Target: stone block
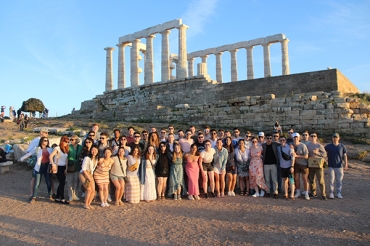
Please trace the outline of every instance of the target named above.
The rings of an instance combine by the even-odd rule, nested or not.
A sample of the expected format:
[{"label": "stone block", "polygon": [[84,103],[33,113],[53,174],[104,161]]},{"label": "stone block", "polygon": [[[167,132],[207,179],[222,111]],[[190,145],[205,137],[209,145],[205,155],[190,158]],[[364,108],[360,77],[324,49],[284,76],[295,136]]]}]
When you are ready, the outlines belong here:
[{"label": "stone block", "polygon": [[336,102],[335,107],[342,108],[348,108],[351,106],[349,105],[351,104],[347,103],[343,102],[345,103],[337,103]]},{"label": "stone block", "polygon": [[261,95],[261,100],[271,100],[275,99],[275,94],[266,94],[262,96]]},{"label": "stone block", "polygon": [[315,105],[314,103],[313,109],[317,110],[324,109],[325,109],[325,105],[321,103],[316,103]]},{"label": "stone block", "polygon": [[327,109],[333,109],[334,107],[335,106],[331,103],[327,103],[326,106]]},{"label": "stone block", "polygon": [[300,113],[301,116],[312,116],[312,117],[316,115],[316,110],[301,110]]},{"label": "stone block", "polygon": [[4,162],[0,163],[0,174],[4,174],[5,172],[9,172],[9,166],[13,164],[13,161],[6,161],[8,162]]},{"label": "stone block", "polygon": [[179,109],[182,108],[186,108],[184,109],[190,108],[189,104],[178,104],[174,107]]}]

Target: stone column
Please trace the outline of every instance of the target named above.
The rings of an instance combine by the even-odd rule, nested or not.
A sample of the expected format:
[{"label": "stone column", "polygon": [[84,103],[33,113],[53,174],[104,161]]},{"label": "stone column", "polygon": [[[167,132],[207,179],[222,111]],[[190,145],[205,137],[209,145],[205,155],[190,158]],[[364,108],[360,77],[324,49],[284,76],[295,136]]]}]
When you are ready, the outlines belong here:
[{"label": "stone column", "polygon": [[197,66],[197,75],[202,75],[207,76],[207,68],[205,63],[201,62],[202,63],[198,63]]},{"label": "stone column", "polygon": [[125,55],[124,50],[127,43],[121,43],[116,45],[119,47],[118,68],[118,89],[121,89],[126,88],[125,73]]},{"label": "stone column", "polygon": [[288,45],[289,39],[285,39],[281,41],[282,60],[282,75],[289,75],[290,73],[289,59],[288,52]]},{"label": "stone column", "polygon": [[179,78],[186,78],[187,76],[187,55],[186,36],[186,29],[188,29],[188,26],[184,25],[180,25],[182,26],[178,27],[179,35],[179,39],[178,57],[177,68],[178,66],[176,77]]},{"label": "stone column", "polygon": [[216,80],[218,83],[222,83],[223,82],[222,79],[222,62],[221,57],[223,53],[224,52],[220,52],[215,54],[216,58]]},{"label": "stone column", "polygon": [[145,85],[150,84],[154,82],[154,70],[153,51],[153,38],[155,38],[155,36],[153,35],[148,35],[150,36],[146,37],[146,53],[145,60],[144,79],[144,83]]},{"label": "stone column", "polygon": [[106,78],[105,91],[109,91],[113,90],[113,58],[112,53],[114,49],[115,48],[109,47],[107,47],[103,50],[106,50]]},{"label": "stone column", "polygon": [[271,77],[271,73],[270,56],[270,43],[264,43],[266,44],[262,44],[263,48],[264,60],[264,77]]},{"label": "stone column", "polygon": [[135,87],[139,86],[139,49],[138,44],[140,43],[140,39],[136,39],[132,41],[131,54],[130,52],[131,78],[131,87]]},{"label": "stone column", "polygon": [[231,81],[233,82],[238,80],[237,62],[236,52],[239,51],[237,50],[239,49],[236,49],[229,51],[231,55]]},{"label": "stone column", "polygon": [[246,48],[247,52],[247,79],[254,79],[254,73],[253,56],[253,49],[254,47],[252,46],[250,46]]},{"label": "stone column", "polygon": [[207,61],[208,55],[203,55],[205,56],[201,56],[202,64],[205,64],[203,68],[202,66],[203,72],[202,74],[207,75],[208,75],[207,66]]},{"label": "stone column", "polygon": [[170,31],[168,30],[166,30],[160,33],[162,36],[162,52],[161,71],[161,81],[164,82],[170,80],[170,71],[169,52],[169,37]]},{"label": "stone column", "polygon": [[189,58],[188,61],[188,74],[189,72],[188,76],[190,77],[194,76],[194,59],[196,58]]}]

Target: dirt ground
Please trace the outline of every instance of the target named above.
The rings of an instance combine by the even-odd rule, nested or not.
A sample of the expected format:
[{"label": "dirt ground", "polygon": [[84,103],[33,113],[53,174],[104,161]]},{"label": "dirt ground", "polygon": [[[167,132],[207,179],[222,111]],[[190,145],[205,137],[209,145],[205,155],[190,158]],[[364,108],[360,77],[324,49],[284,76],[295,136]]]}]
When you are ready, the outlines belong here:
[{"label": "dirt ground", "polygon": [[[302,198],[295,200],[265,198],[241,197],[243,196],[206,199],[191,201],[184,198],[180,201],[167,200],[148,203],[144,202],[134,205],[126,203],[118,207],[112,205],[108,208],[101,208],[98,202],[93,204],[94,210],[86,210],[82,208],[82,201],[74,202],[69,205],[64,205],[46,200],[46,186],[43,179],[40,189],[38,201],[32,205],[28,203],[31,172],[24,163],[16,163],[10,167],[10,172],[0,175],[0,245],[162,245],[370,245],[370,195],[370,165],[359,161],[349,160],[350,168],[345,172],[342,195],[344,199],[331,199],[324,201],[317,198],[307,201]],[[326,182],[329,177],[325,174]]]}]

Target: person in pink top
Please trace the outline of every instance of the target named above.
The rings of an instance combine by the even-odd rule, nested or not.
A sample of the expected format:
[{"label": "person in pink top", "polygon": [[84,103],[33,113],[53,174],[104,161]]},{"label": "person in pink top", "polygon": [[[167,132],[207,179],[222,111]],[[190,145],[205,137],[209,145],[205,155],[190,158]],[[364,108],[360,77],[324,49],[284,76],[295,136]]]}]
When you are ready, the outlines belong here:
[{"label": "person in pink top", "polygon": [[201,167],[199,163],[199,158],[200,154],[198,151],[197,145],[196,144],[192,144],[190,148],[190,152],[185,155],[185,159],[186,163],[185,169],[188,177],[188,195],[189,200],[194,200],[194,197],[196,200],[200,200],[199,195],[199,185],[198,187],[199,172]]}]

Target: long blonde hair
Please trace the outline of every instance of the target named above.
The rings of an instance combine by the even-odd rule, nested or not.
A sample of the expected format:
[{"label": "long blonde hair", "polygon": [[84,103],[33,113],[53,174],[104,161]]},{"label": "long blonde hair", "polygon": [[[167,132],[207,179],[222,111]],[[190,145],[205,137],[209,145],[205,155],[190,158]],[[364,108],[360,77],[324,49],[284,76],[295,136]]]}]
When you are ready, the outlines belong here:
[{"label": "long blonde hair", "polygon": [[[183,153],[180,145],[176,143],[173,145],[174,152],[172,161],[176,161],[177,158],[181,158],[183,157]],[[175,152],[175,147],[178,146],[179,146],[180,150],[180,153],[179,154]]]}]

